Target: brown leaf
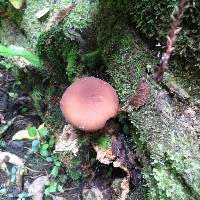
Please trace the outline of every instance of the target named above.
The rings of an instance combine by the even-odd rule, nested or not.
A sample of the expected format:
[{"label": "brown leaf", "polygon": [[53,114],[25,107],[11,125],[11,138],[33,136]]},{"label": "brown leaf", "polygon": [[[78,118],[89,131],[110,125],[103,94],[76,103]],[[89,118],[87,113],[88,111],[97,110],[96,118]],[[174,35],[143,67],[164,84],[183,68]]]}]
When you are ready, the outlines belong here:
[{"label": "brown leaf", "polygon": [[55,25],[59,23],[71,12],[74,7],[74,5],[72,4],[68,4],[68,5],[64,7],[64,8],[59,11],[48,20],[50,21],[48,21],[46,30],[48,31],[52,26],[53,25]]},{"label": "brown leaf", "polygon": [[136,94],[131,97],[130,96],[129,105],[130,105],[137,109],[144,105],[147,101],[149,97],[150,93],[150,88],[148,83],[147,83],[143,80],[142,79],[139,83],[135,93]]},{"label": "brown leaf", "polygon": [[28,188],[28,192],[32,194],[32,199],[35,200],[42,200],[43,198],[43,193],[45,188],[45,184],[48,180],[48,176],[43,176],[39,177],[35,180],[34,180],[32,184],[30,184]]}]

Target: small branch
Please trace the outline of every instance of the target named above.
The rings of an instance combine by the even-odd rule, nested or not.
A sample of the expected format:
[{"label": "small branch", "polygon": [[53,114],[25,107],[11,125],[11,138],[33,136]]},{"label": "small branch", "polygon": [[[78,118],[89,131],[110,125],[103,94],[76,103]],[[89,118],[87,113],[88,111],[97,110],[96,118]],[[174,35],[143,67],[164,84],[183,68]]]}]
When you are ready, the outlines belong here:
[{"label": "small branch", "polygon": [[167,37],[167,42],[166,46],[165,51],[162,55],[159,65],[156,69],[154,76],[154,79],[158,82],[160,82],[162,80],[164,73],[164,72],[168,70],[168,65],[170,57],[172,53],[172,52],[175,48],[174,46],[177,38],[177,34],[181,31],[182,28],[180,26],[183,14],[188,7],[188,0],[180,0],[179,3],[178,8],[176,5],[174,15],[171,15],[171,21],[172,19],[170,31]]}]

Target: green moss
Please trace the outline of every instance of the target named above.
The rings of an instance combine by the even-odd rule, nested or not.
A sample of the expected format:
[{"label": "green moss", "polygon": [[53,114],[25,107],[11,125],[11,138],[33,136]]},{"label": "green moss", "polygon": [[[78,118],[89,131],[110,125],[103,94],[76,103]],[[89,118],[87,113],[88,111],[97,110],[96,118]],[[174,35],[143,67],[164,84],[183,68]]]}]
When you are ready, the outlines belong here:
[{"label": "green moss", "polygon": [[23,18],[23,10],[19,9],[21,10],[15,9],[10,3],[7,9],[7,12],[11,20],[18,26],[20,26],[21,22]]},{"label": "green moss", "polygon": [[66,55],[67,59],[66,58],[67,62],[66,72],[68,80],[70,83],[73,82],[75,75],[77,63],[78,53],[76,48],[71,48],[70,52],[65,54],[68,54]]},{"label": "green moss", "polygon": [[111,141],[111,136],[107,135],[104,135],[100,136],[97,140],[96,145],[103,149],[107,149],[107,148],[111,147],[112,139]]},{"label": "green moss", "polygon": [[8,6],[8,1],[6,0],[0,0],[0,11],[2,12],[6,11],[6,10]]},{"label": "green moss", "polygon": [[[34,48],[36,45],[39,37],[45,30],[47,26],[47,24],[50,18],[61,9],[65,6],[72,2],[71,0],[60,0],[59,3],[52,0],[38,0],[36,1],[26,1],[26,6],[24,10],[23,18],[21,22],[21,26],[20,28],[26,31],[27,39],[28,37],[31,42],[31,46]],[[38,20],[35,14],[39,11],[47,7],[51,8],[50,9],[49,16],[48,14],[45,18],[39,19]]]},{"label": "green moss", "polygon": [[[178,1],[174,0],[159,1],[155,0],[151,1],[146,0],[142,0],[139,2],[136,0],[132,1],[127,1],[125,8],[127,12],[129,12],[134,26],[154,45],[159,42],[162,43],[162,47],[166,42],[166,36],[168,33],[171,21],[170,16],[174,9],[174,8]],[[198,19],[199,17],[198,7],[200,6],[200,2],[198,0],[190,1],[190,7],[186,11],[183,18],[182,26],[183,28],[178,37],[178,40],[176,46],[176,52],[175,54],[177,62],[181,58],[184,63],[189,65],[193,67],[195,65],[199,67],[199,55],[198,57],[200,46],[200,41],[198,35],[200,31],[200,23]]]},{"label": "green moss", "polygon": [[64,75],[67,73],[69,82],[72,82],[76,72],[79,71],[76,62],[78,58],[78,47],[77,43],[81,44],[82,38],[81,34],[83,30],[87,29],[91,24],[93,20],[92,15],[96,12],[97,6],[97,1],[92,1],[88,0],[86,1],[82,1],[78,3],[75,7],[65,19],[63,25],[59,25],[55,26],[48,31],[43,33],[38,36],[37,43],[37,49],[41,58],[46,61],[47,72],[48,70],[55,75],[62,76],[63,79],[65,79]]},{"label": "green moss", "polygon": [[[146,52],[142,50],[140,52],[139,44],[136,43],[133,39],[131,34],[129,33],[124,34],[124,35],[117,32],[118,38],[115,39],[121,43],[117,42],[118,46],[119,47],[114,47],[118,50],[114,50],[111,55],[107,61],[105,61],[109,63],[108,67],[108,71],[111,75],[111,82],[113,83],[122,102],[125,102],[128,96],[133,93],[138,83],[142,76],[142,69],[144,69],[145,68],[147,64],[151,63],[151,58]],[[103,52],[103,55],[107,54],[107,52]],[[112,37],[109,39],[113,42],[116,40],[112,41]],[[113,44],[112,43],[111,48],[113,48]],[[152,62],[155,63],[155,61]]]},{"label": "green moss", "polygon": [[[181,121],[179,128],[175,122],[170,121],[173,111],[178,109],[170,104],[169,97],[164,93],[159,93],[161,88],[152,82],[148,82],[151,86],[151,93],[147,105],[136,111],[129,114],[129,117],[133,126],[132,133],[134,143],[139,155],[143,154],[144,175],[148,190],[148,199],[187,199],[191,198],[198,199],[200,194],[199,189],[199,160],[198,142],[193,139],[184,129],[181,124],[188,123],[183,121],[182,117],[176,119]],[[136,35],[134,32],[129,31],[129,28],[117,18],[117,14],[111,12],[109,16],[102,13],[103,18],[98,28],[98,43],[104,61],[108,68],[111,82],[116,89],[122,103],[126,102],[128,97],[134,94],[138,82],[142,77],[147,65],[156,66],[157,60],[150,54],[153,54]],[[161,109],[162,114],[156,113],[157,109]],[[177,144],[181,151],[176,152]],[[108,23],[103,24],[103,20]],[[161,95],[156,98],[157,94]],[[106,7],[104,8],[106,14]]]},{"label": "green moss", "polygon": [[98,11],[98,7],[99,3],[98,0],[85,0],[83,1],[79,1],[68,17],[65,18],[63,27],[66,35],[73,40],[82,39],[80,38],[81,34],[80,33],[84,30],[91,26],[94,20],[94,16]]},{"label": "green moss", "polygon": [[70,178],[74,181],[78,181],[81,177],[81,176],[80,172],[75,169],[71,169],[73,170],[70,170],[69,174]]},{"label": "green moss", "polygon": [[101,56],[101,54],[98,48],[97,50],[93,51],[92,51],[81,56],[80,61],[81,59],[81,63],[82,61],[87,68],[88,70],[89,71],[91,72],[101,70],[102,62],[103,62]]},{"label": "green moss", "polygon": [[[127,19],[127,21],[132,28],[138,31],[141,36],[151,45],[153,49],[157,49],[157,51],[162,51],[166,43],[166,36],[169,32],[171,20],[170,17],[178,1],[176,0],[157,1],[157,0],[150,1],[146,0],[142,0],[138,2],[137,0],[113,0],[105,1],[101,0],[100,4],[102,8],[107,11],[107,16],[109,12],[110,20],[113,16],[116,20],[123,18],[125,23]],[[180,68],[182,65],[184,69],[184,67],[189,66],[190,68],[195,66],[199,68],[199,64],[200,56],[199,58],[200,41],[198,35],[200,31],[199,27],[200,27],[198,7],[200,6],[198,0],[190,1],[190,7],[186,11],[184,15],[182,24],[181,25],[183,28],[178,37],[176,45],[176,50],[173,56],[173,58],[175,61],[174,67]],[[155,46],[159,43],[161,44],[161,49]]]},{"label": "green moss", "polygon": [[67,65],[66,63],[66,59],[64,53],[66,51],[72,47],[72,43],[66,38],[61,27],[55,27],[53,28],[52,28],[51,32],[45,32],[39,36],[38,40],[37,47],[38,54],[43,61],[44,61],[47,73],[52,74],[55,78],[59,76],[58,80],[62,80],[66,78],[65,66]]},{"label": "green moss", "polygon": [[58,104],[54,105],[56,104],[50,104],[48,109],[48,113],[45,117],[45,122],[51,126],[52,132],[55,131],[62,130],[63,127],[66,122],[64,118],[60,109],[60,106],[58,101]]}]

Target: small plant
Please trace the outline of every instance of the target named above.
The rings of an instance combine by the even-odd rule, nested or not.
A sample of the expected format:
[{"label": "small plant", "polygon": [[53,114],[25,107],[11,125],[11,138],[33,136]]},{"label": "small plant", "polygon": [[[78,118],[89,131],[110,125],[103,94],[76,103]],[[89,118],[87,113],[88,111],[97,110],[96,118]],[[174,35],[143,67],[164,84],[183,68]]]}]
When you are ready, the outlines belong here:
[{"label": "small plant", "polygon": [[10,91],[9,96],[15,99],[19,96],[17,95],[19,94],[11,92]]},{"label": "small plant", "polygon": [[28,133],[31,138],[36,139],[32,141],[32,148],[30,154],[37,152],[39,149],[40,154],[45,157],[49,155],[48,150],[49,147],[52,147],[53,143],[54,145],[54,141],[51,137],[48,142],[41,140],[48,135],[48,129],[45,127],[40,128],[39,126],[38,130],[36,127],[29,127],[28,129]]},{"label": "small plant", "polygon": [[53,193],[58,192],[63,193],[64,191],[63,186],[66,182],[67,177],[64,175],[60,178],[59,173],[62,168],[60,154],[56,153],[53,152],[55,141],[54,136],[52,136],[48,137],[48,129],[43,126],[38,127],[40,128],[32,127],[28,128],[28,133],[30,137],[38,139],[32,141],[32,148],[30,153],[40,152],[38,153],[45,158],[47,162],[53,162],[53,166],[50,173],[51,177],[50,181],[46,182],[45,195],[49,196]]},{"label": "small plant", "polygon": [[61,169],[61,165],[62,167],[61,161],[60,154],[53,154],[52,156],[54,164],[53,168],[52,169],[50,174],[52,179],[48,182],[47,182],[45,191],[45,195],[48,196],[52,193],[58,192],[63,193],[64,191],[63,186],[66,182],[67,178],[65,175],[59,176],[59,172]]}]

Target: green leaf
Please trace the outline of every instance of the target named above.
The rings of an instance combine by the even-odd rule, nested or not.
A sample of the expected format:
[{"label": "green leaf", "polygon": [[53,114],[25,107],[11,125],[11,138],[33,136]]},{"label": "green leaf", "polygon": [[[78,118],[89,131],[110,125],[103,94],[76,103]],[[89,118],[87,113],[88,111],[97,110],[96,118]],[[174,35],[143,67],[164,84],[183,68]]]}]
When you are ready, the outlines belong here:
[{"label": "green leaf", "polygon": [[34,153],[38,151],[40,143],[39,140],[33,140],[32,143],[31,153]]},{"label": "green leaf", "polygon": [[47,157],[46,160],[48,162],[52,162],[53,160],[53,158],[51,157]]},{"label": "green leaf", "polygon": [[54,137],[51,137],[48,142],[50,147],[54,147],[53,146],[55,142],[55,141]]},{"label": "green leaf", "polygon": [[46,137],[44,136],[48,135],[48,129],[45,127],[42,128],[37,131],[39,131],[39,135],[42,137]]},{"label": "green leaf", "polygon": [[16,179],[16,174],[17,170],[16,167],[12,167],[11,172],[11,182],[14,183],[15,183]]},{"label": "green leaf", "polygon": [[9,0],[10,2],[13,6],[14,7],[17,9],[21,9],[23,5],[25,0]]},{"label": "green leaf", "polygon": [[13,85],[13,89],[16,85],[17,86],[21,85],[21,81],[17,80],[16,80]]},{"label": "green leaf", "polygon": [[57,177],[59,171],[59,167],[58,166],[54,166],[51,172],[51,174],[53,177]]},{"label": "green leaf", "polygon": [[45,143],[41,145],[40,150],[40,154],[43,156],[48,156],[48,151],[47,150],[49,146],[47,143]]},{"label": "green leaf", "polygon": [[36,127],[29,127],[28,129],[28,133],[30,137],[35,137],[37,135],[37,131]]},{"label": "green leaf", "polygon": [[54,180],[55,181],[51,181],[49,186],[48,189],[50,193],[53,193],[57,191],[57,187],[58,183]]},{"label": "green leaf", "polygon": [[45,157],[48,156],[48,151],[46,150],[41,149],[40,152],[41,155]]},{"label": "green leaf", "polygon": [[64,193],[64,190],[62,186],[60,185],[59,184],[57,188],[60,193]]},{"label": "green leaf", "polygon": [[48,149],[49,145],[50,144],[45,143],[41,145],[41,149],[46,150]]},{"label": "green leaf", "polygon": [[0,61],[0,65],[2,65],[8,70],[12,68],[14,66],[12,64],[4,61]]},{"label": "green leaf", "polygon": [[9,96],[13,98],[15,98],[19,95],[16,93],[11,93],[13,92],[9,93]]},{"label": "green leaf", "polygon": [[58,168],[59,167],[61,166],[61,162],[60,161],[56,161],[55,164]]},{"label": "green leaf", "polygon": [[50,194],[49,188],[46,188],[44,193],[45,193],[46,196],[49,196]]},{"label": "green leaf", "polygon": [[29,51],[23,48],[24,47],[20,47],[12,45],[8,46],[10,47],[3,46],[5,45],[0,45],[0,55],[3,56],[7,57],[12,56],[21,56],[28,60],[29,61],[34,65],[39,66],[37,67],[41,67],[41,63],[40,62],[39,57],[38,57],[34,55]]},{"label": "green leaf", "polygon": [[4,194],[2,195],[6,194],[7,191],[6,188],[2,188],[1,190],[0,188],[0,194]]}]

